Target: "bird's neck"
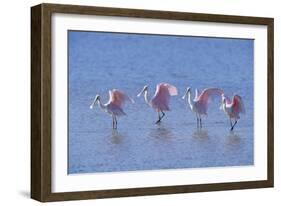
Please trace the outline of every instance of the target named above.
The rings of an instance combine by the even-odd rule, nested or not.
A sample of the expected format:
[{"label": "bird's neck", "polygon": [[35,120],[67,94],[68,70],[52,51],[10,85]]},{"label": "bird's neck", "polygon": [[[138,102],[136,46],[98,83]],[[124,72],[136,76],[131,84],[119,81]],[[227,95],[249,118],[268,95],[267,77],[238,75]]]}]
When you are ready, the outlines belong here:
[{"label": "bird's neck", "polygon": [[194,102],[191,97],[191,92],[188,92],[187,96],[188,94],[188,96],[187,100],[191,108],[192,106],[193,108]]},{"label": "bird's neck", "polygon": [[226,111],[226,102],[224,102],[223,101],[222,106],[223,111]]},{"label": "bird's neck", "polygon": [[144,96],[145,102],[149,105],[150,105],[149,101],[150,102],[148,99],[148,91],[146,91],[148,90],[144,91]]},{"label": "bird's neck", "polygon": [[101,102],[99,98],[98,103],[99,107],[104,110],[105,109],[105,105],[102,103]]}]

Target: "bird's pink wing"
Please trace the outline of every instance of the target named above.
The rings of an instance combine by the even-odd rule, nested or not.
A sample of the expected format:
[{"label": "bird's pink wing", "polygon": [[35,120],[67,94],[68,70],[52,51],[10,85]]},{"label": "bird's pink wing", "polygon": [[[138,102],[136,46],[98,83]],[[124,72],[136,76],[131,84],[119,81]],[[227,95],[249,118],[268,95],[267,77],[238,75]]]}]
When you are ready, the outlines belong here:
[{"label": "bird's pink wing", "polygon": [[126,101],[129,101],[133,102],[133,100],[126,94],[122,91],[120,90],[115,89],[111,90],[113,91],[109,90],[109,94],[110,98],[109,101],[115,105],[120,107],[125,104]]},{"label": "bird's pink wing", "polygon": [[152,100],[157,101],[157,103],[166,104],[170,103],[169,102],[170,96],[168,88],[165,85],[165,83],[161,83],[157,85],[156,90],[154,96]]},{"label": "bird's pink wing", "polygon": [[245,113],[245,109],[244,104],[242,100],[241,96],[237,95],[234,95],[232,102],[232,107],[234,112],[238,114],[241,113],[245,114],[243,113]]},{"label": "bird's pink wing", "polygon": [[202,102],[202,103],[207,105],[211,100],[211,99],[215,97],[220,96],[223,94],[223,90],[218,88],[206,88],[208,89],[204,89],[200,95],[198,97],[196,101],[198,101]]},{"label": "bird's pink wing", "polygon": [[167,88],[170,95],[171,96],[179,95],[178,94],[177,88],[173,85],[166,83],[162,84]]},{"label": "bird's pink wing", "polygon": [[178,94],[177,89],[176,87],[167,83],[161,83],[157,85],[155,94],[151,101],[153,107],[160,110],[164,111],[166,110],[170,110],[169,108],[169,104],[170,96],[173,96]]},{"label": "bird's pink wing", "polygon": [[157,85],[155,95],[154,93],[154,97],[159,96],[161,98],[169,99],[170,96],[174,96],[178,94],[177,88],[174,86],[167,83],[161,83]]}]

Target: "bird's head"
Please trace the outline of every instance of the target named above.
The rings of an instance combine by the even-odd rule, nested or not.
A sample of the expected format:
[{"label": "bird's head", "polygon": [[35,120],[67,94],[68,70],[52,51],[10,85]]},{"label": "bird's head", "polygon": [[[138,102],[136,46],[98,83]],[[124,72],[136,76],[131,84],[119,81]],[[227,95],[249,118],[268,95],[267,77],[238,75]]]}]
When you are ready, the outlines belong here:
[{"label": "bird's head", "polygon": [[97,101],[101,100],[100,99],[100,96],[98,95],[96,95],[94,100],[92,104],[91,103],[90,108],[91,110],[94,106],[95,104],[96,106]]},{"label": "bird's head", "polygon": [[148,90],[148,85],[145,85],[142,90],[137,96],[138,97],[140,97],[144,92]]},{"label": "bird's head", "polygon": [[187,87],[186,91],[183,97],[181,98],[184,99],[185,99],[188,93],[191,93],[191,87]]}]

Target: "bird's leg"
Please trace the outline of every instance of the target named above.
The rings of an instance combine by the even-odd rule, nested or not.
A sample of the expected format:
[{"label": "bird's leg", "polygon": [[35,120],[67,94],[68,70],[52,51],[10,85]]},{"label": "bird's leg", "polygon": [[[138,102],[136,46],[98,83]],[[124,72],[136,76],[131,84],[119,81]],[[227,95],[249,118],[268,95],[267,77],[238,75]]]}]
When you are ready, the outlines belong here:
[{"label": "bird's leg", "polygon": [[202,122],[201,115],[199,114],[197,114],[197,123],[198,121],[197,125],[198,123],[198,128],[201,129],[202,129]]},{"label": "bird's leg", "polygon": [[233,131],[234,127],[237,123],[237,120],[235,120],[235,122],[231,128],[231,131]]},{"label": "bird's leg", "polygon": [[199,119],[197,114],[196,113],[197,125],[197,129],[199,129]]},{"label": "bird's leg", "polygon": [[112,116],[112,118],[113,122],[112,120],[113,129],[117,129],[117,121],[116,116]]},{"label": "bird's leg", "polygon": [[160,112],[158,112],[158,120],[154,123],[156,124],[160,123],[161,119],[160,114]]},{"label": "bird's leg", "polygon": [[229,121],[230,119],[230,126],[232,129],[233,124],[232,126],[232,121],[230,117]]},{"label": "bird's leg", "polygon": [[162,111],[161,112],[162,114],[161,121],[165,115],[166,114]]},{"label": "bird's leg", "polygon": [[115,116],[115,129],[117,129],[117,118]]},{"label": "bird's leg", "polygon": [[160,112],[158,112],[158,122],[157,120],[156,124],[160,123],[163,118],[165,115],[166,114],[162,111],[161,110],[162,116],[160,116]]}]

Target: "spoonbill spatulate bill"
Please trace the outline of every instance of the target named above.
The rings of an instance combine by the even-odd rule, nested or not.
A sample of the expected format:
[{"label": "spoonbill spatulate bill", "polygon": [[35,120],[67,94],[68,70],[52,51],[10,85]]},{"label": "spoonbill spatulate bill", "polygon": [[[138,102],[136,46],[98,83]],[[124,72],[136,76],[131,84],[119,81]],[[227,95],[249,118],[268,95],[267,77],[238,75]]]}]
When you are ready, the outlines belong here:
[{"label": "spoonbill spatulate bill", "polygon": [[128,101],[132,103],[134,103],[134,100],[127,95],[127,94],[122,91],[117,89],[112,89],[114,90],[109,90],[109,99],[107,103],[103,104],[101,101],[101,97],[98,95],[97,94],[93,102],[90,106],[90,109],[93,109],[94,105],[98,104],[100,108],[111,116],[112,116],[112,125],[113,129],[117,129],[117,116],[121,116],[126,115],[126,114],[123,109],[123,107],[126,101]]},{"label": "spoonbill spatulate bill", "polygon": [[147,84],[137,96],[140,97],[143,93],[145,102],[151,107],[157,111],[158,115],[158,119],[155,123],[157,124],[161,122],[161,121],[165,115],[165,111],[170,111],[170,106],[169,108],[170,101],[170,97],[178,94],[178,91],[176,87],[170,84],[166,83],[159,83],[156,88],[156,90],[154,96],[150,99],[149,100],[148,93],[148,88]]}]

